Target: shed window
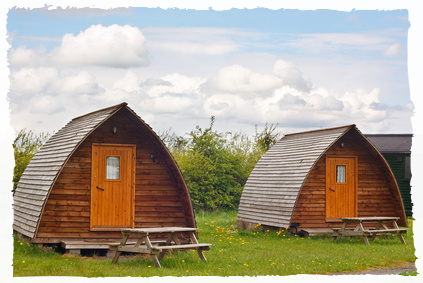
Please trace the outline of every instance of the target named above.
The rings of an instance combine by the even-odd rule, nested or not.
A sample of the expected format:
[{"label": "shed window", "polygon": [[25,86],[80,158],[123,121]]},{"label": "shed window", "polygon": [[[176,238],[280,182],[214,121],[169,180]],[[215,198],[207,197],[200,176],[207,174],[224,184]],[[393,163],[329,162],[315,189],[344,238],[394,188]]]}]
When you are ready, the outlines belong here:
[{"label": "shed window", "polygon": [[336,165],[336,182],[339,183],[345,183],[346,181],[346,165]]},{"label": "shed window", "polygon": [[109,180],[119,180],[120,170],[120,157],[118,156],[107,156],[106,161],[106,179]]},{"label": "shed window", "polygon": [[405,163],[404,161],[405,166],[404,175],[405,179],[409,179],[412,180],[416,179],[416,157],[414,156],[406,156],[405,159]]}]

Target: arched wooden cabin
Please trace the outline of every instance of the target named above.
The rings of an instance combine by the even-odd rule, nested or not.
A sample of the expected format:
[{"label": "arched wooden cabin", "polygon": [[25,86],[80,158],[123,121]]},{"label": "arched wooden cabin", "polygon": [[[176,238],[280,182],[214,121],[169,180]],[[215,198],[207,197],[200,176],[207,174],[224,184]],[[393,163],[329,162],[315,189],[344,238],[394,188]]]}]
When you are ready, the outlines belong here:
[{"label": "arched wooden cabin", "polygon": [[302,228],[323,230],[334,227],[340,227],[340,217],[349,217],[395,216],[400,217],[398,224],[402,226],[407,225],[403,203],[397,183],[389,166],[381,154],[354,125],[286,135],[264,154],[253,170],[246,183],[241,197],[238,214],[238,227],[242,229],[251,229],[258,224],[282,228],[288,228],[295,226]]},{"label": "arched wooden cabin", "polygon": [[59,243],[63,241],[81,240],[92,241],[116,241],[121,238],[120,228],[160,227],[171,226],[196,227],[189,191],[177,164],[164,144],[148,125],[129,108],[125,102],[118,105],[75,118],[50,138],[32,159],[22,176],[14,195],[14,230],[28,237],[35,243]]}]

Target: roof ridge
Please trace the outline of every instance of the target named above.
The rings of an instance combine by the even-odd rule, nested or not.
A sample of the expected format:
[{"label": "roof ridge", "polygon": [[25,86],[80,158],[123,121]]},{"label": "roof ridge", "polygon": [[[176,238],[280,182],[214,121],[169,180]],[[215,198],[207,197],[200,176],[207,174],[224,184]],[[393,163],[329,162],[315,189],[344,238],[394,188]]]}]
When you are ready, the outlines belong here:
[{"label": "roof ridge", "polygon": [[349,128],[356,127],[356,125],[354,124],[349,124],[351,125],[340,126],[336,127],[328,128],[313,130],[306,131],[293,133],[287,134],[285,134],[285,136],[289,136],[303,134],[316,132],[325,131],[336,130],[334,129]]},{"label": "roof ridge", "polygon": [[92,115],[99,112],[105,111],[107,110],[116,108],[117,109],[128,105],[128,103],[125,102],[112,106],[97,110],[83,115],[76,117],[71,120],[72,121],[88,116]]},{"label": "roof ridge", "polygon": [[411,133],[391,133],[387,134],[363,134],[366,136],[413,136],[413,134]]}]

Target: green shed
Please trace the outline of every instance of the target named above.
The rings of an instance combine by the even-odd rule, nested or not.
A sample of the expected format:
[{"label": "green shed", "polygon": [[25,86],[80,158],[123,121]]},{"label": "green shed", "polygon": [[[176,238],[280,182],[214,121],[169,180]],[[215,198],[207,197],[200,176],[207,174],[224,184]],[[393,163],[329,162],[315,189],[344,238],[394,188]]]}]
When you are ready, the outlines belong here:
[{"label": "green shed", "polygon": [[406,215],[408,217],[412,217],[412,209],[413,205],[411,197],[411,185],[410,183],[412,174],[411,173],[411,156],[412,134],[367,134],[365,135],[382,154],[388,163],[393,172],[401,193],[404,204]]}]

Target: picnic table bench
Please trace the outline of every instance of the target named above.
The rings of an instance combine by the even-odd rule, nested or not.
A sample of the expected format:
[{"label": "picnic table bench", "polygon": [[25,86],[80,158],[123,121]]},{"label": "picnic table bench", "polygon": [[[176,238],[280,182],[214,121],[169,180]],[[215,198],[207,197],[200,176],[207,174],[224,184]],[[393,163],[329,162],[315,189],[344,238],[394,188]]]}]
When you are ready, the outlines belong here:
[{"label": "picnic table bench", "polygon": [[[199,243],[195,234],[198,228],[181,227],[159,227],[157,228],[120,229],[123,237],[119,244],[110,244],[109,246],[110,250],[116,250],[115,254],[112,260],[112,263],[116,263],[122,251],[123,252],[128,252],[150,254],[157,268],[161,267],[159,260],[163,258],[167,251],[176,249],[183,250],[196,250],[201,260],[207,261],[203,253],[204,250],[209,250],[212,246],[211,244]],[[166,241],[151,241],[150,236],[156,236],[162,234],[168,234],[168,237]],[[178,234],[182,234],[184,233],[189,235],[190,243],[182,243],[178,237]],[[134,243],[127,243],[130,236],[138,238],[138,240]]]},{"label": "picnic table bench", "polygon": [[[397,234],[402,243],[405,244],[405,241],[402,234],[407,232],[409,230],[404,228],[399,228],[396,221],[400,218],[398,217],[348,217],[340,219],[344,222],[343,223],[341,228],[333,228],[333,231],[337,233],[337,241],[343,236],[362,236],[364,241],[365,241],[366,245],[370,244],[368,239],[371,235],[371,239],[374,240],[378,235],[390,233]],[[351,223],[357,225],[353,228],[347,228],[347,225]],[[384,222],[390,222],[393,228],[389,228]],[[369,222],[371,224],[377,224],[372,226],[368,226]],[[362,225],[366,223],[365,227]]]}]

